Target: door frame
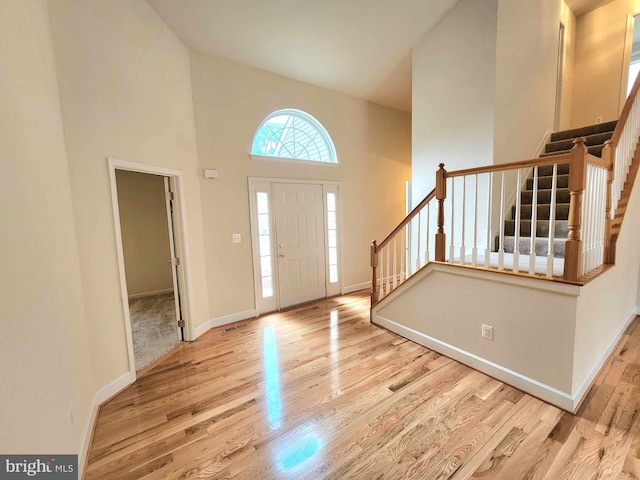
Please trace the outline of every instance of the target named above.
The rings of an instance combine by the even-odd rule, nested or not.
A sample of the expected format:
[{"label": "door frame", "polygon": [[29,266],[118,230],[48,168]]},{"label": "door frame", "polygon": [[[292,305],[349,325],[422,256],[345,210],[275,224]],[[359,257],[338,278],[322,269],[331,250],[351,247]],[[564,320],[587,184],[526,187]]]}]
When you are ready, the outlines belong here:
[{"label": "door frame", "polygon": [[[313,184],[322,186],[323,196],[323,225],[325,241],[325,249],[328,249],[328,238],[327,223],[328,219],[326,199],[328,193],[336,193],[336,209],[338,261],[338,282],[331,284],[329,274],[329,254],[325,253],[325,298],[340,294],[342,290],[343,280],[342,275],[343,271],[341,205],[340,181],[281,178],[248,177],[249,204],[250,208],[251,238],[254,284],[254,294],[256,315],[273,311],[281,310],[277,258],[276,226],[273,196],[273,183],[300,184]],[[257,227],[258,216],[257,211],[256,192],[269,192],[269,214],[270,244],[272,263],[272,273],[273,297],[265,300],[261,298],[261,280],[259,246],[259,237]]]},{"label": "door frame", "polygon": [[126,336],[129,366],[129,370],[133,382],[137,378],[135,366],[132,331],[125,271],[124,255],[116,177],[116,170],[122,170],[168,177],[170,184],[175,196],[174,200],[175,204],[173,224],[175,239],[175,250],[180,259],[178,270],[181,281],[179,285],[179,292],[173,292],[179,295],[181,299],[182,317],[185,322],[184,333],[184,341],[190,341],[194,339],[191,321],[192,299],[190,292],[190,259],[183,185],[183,175],[181,171],[153,165],[122,160],[107,157],[108,164],[115,235],[116,250],[120,284],[122,304]]}]

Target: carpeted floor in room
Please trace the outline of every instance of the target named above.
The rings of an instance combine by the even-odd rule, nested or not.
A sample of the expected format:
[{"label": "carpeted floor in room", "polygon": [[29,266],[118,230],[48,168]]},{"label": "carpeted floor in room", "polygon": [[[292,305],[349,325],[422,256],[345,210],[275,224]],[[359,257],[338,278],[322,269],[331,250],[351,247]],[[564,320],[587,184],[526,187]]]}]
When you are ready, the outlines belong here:
[{"label": "carpeted floor in room", "polygon": [[132,328],[134,352],[136,371],[143,369],[175,347],[180,343],[176,318],[174,294],[172,292],[161,294],[129,299],[129,305]]}]

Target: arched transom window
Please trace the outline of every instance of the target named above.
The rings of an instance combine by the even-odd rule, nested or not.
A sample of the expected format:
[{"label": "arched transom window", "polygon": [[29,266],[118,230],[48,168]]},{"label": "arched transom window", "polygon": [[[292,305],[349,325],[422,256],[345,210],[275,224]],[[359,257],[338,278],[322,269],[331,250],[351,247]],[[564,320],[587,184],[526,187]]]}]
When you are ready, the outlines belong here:
[{"label": "arched transom window", "polygon": [[334,145],[328,133],[321,123],[312,116],[302,111],[293,109],[286,109],[276,111],[267,116],[258,128],[254,137],[251,151],[252,155],[331,163],[338,163]]}]

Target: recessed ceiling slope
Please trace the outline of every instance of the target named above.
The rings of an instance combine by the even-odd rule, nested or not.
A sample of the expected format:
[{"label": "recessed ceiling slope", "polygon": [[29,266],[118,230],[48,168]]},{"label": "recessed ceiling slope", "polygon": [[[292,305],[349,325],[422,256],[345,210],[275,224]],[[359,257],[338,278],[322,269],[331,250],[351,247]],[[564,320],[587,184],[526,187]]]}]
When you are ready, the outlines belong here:
[{"label": "recessed ceiling slope", "polygon": [[582,15],[614,1],[615,0],[566,0],[567,5],[570,7],[576,17],[578,17]]},{"label": "recessed ceiling slope", "polygon": [[394,108],[411,111],[411,49],[428,30],[455,4],[457,0],[202,0],[146,0],[159,15],[190,49],[258,68]]}]

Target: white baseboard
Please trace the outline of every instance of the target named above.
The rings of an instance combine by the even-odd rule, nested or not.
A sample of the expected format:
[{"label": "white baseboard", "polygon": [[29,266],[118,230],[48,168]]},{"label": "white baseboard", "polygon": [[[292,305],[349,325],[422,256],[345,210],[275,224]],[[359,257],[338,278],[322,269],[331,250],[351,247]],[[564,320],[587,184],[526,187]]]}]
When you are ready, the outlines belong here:
[{"label": "white baseboard", "polygon": [[400,324],[379,315],[374,315],[374,323],[417,343],[471,367],[528,393],[565,410],[573,412],[577,403],[570,394],[513,371],[490,361]]},{"label": "white baseboard", "polygon": [[371,281],[367,281],[369,282],[365,282],[357,284],[342,287],[342,294],[346,294],[366,289],[370,289],[371,287]]},{"label": "white baseboard", "polygon": [[158,295],[168,293],[174,292],[173,288],[168,288],[170,289],[165,289],[154,291],[132,294],[128,295],[128,299],[140,298],[148,296]]},{"label": "white baseboard", "polygon": [[248,310],[247,311],[239,312],[214,318],[213,318],[202,324],[195,329],[195,337],[197,338],[203,334],[210,329],[215,327],[224,325],[238,321],[248,319],[256,316],[256,309]]},{"label": "white baseboard", "polygon": [[131,384],[134,380],[129,371],[119,377],[114,381],[98,390],[95,394],[89,417],[86,422],[80,450],[78,462],[79,472],[78,478],[83,478],[83,472],[97,416],[100,405],[113,396]]},{"label": "white baseboard", "polygon": [[631,314],[627,320],[623,325],[592,370],[587,376],[576,390],[573,396],[575,400],[575,407],[576,409],[582,399],[587,393],[592,383],[609,358],[620,341],[625,332],[631,323],[639,313],[640,309],[637,307]]}]

